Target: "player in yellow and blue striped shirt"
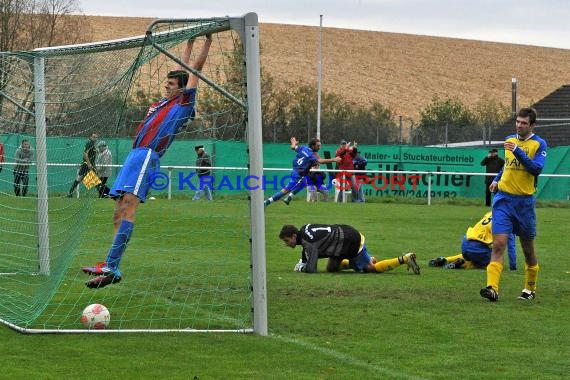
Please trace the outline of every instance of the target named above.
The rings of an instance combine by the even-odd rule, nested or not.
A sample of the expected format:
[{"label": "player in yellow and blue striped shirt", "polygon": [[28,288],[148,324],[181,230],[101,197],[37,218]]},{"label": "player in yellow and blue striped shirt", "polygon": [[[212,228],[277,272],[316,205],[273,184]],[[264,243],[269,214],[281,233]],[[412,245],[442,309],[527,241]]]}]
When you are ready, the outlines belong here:
[{"label": "player in yellow and blue striped shirt", "polygon": [[[490,210],[473,226],[468,227],[461,244],[461,253],[451,256],[446,257],[442,256],[432,259],[427,264],[432,267],[442,267],[446,269],[485,269],[489,263],[491,258],[493,237],[492,232],[492,213]],[[511,270],[516,270],[516,244],[514,234],[510,234],[508,240],[508,247],[509,265]]]},{"label": "player in yellow and blue striped shirt", "polygon": [[492,212],[493,222],[492,226],[493,238],[493,247],[491,257],[491,261],[487,267],[487,286],[480,291],[481,296],[492,301],[498,301],[500,279],[503,268],[503,256],[507,242],[510,233],[515,233],[519,238],[525,258],[525,266],[524,287],[518,299],[529,300],[535,299],[536,284],[539,268],[534,246],[534,241],[536,234],[535,194],[538,177],[545,165],[547,145],[543,139],[533,133],[533,128],[536,122],[537,115],[535,110],[531,108],[523,108],[518,111],[516,122],[516,134],[508,136],[504,142],[505,154],[505,164],[490,186],[490,191],[497,193],[493,201]]}]

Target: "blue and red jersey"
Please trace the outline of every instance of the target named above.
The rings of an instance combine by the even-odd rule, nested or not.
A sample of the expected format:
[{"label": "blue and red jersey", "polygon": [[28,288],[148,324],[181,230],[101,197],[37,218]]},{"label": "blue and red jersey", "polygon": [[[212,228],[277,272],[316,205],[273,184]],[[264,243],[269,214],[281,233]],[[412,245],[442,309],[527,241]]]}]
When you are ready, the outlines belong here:
[{"label": "blue and red jersey", "polygon": [[164,154],[184,125],[188,120],[194,118],[195,114],[195,104],[196,88],[184,89],[180,95],[169,99],[165,98],[151,105],[145,118],[137,128],[136,136],[133,143],[133,148],[150,148],[157,152],[160,158]]}]

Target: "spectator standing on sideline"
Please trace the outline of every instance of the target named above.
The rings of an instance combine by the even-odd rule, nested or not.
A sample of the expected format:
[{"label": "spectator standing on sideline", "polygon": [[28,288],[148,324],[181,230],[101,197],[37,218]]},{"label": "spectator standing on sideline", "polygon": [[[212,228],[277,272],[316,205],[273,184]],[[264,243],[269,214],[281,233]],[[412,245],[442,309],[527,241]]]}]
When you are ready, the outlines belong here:
[{"label": "spectator standing on sideline", "polygon": [[[364,172],[355,174],[354,187],[352,194],[352,201],[357,202],[364,203],[365,201],[364,191],[362,181],[358,181],[358,177],[362,178],[366,176]],[[354,149],[356,154],[353,160],[353,165],[355,170],[366,170],[367,160],[360,153],[355,147]]]},{"label": "spectator standing on sideline", "polygon": [[[13,170],[14,176],[14,191],[16,196],[21,196],[25,197],[27,193],[28,189],[29,179],[29,168],[34,158],[34,152],[30,145],[29,140],[23,139],[21,143],[20,147],[18,147],[15,153],[15,165]],[[21,182],[22,186],[19,186]]]},{"label": "spectator standing on sideline", "polygon": [[109,150],[105,141],[100,141],[97,145],[97,154],[95,162],[96,171],[101,183],[97,185],[97,189],[99,194],[99,198],[107,197],[109,193],[109,188],[106,184],[109,178],[112,174],[112,154],[110,150]]},{"label": "spectator standing on sideline", "polygon": [[491,261],[487,267],[487,286],[480,290],[480,295],[492,302],[499,300],[499,284],[503,266],[503,256],[510,233],[515,233],[519,238],[525,258],[524,275],[524,287],[518,299],[529,300],[535,299],[539,267],[534,245],[534,241],[536,234],[535,194],[538,177],[544,167],[547,154],[547,143],[541,138],[532,132],[536,122],[537,114],[533,108],[523,108],[518,111],[516,122],[516,133],[507,137],[504,143],[505,155],[505,164],[489,187],[493,193],[497,190],[492,207],[493,225],[492,223],[493,241]]},{"label": "spectator standing on sideline", "polygon": [[[323,196],[323,201],[326,202],[328,201],[328,189],[325,183],[326,179],[326,175],[324,172],[311,170],[308,175],[307,191],[309,192],[309,202],[316,202],[318,199],[318,193],[321,193]],[[310,169],[319,169],[320,167],[317,160]],[[315,154],[316,158],[318,156]],[[291,194],[292,199],[293,194]]]},{"label": "spectator standing on sideline", "polygon": [[495,147],[489,151],[487,156],[481,161],[481,166],[486,166],[486,173],[492,173],[492,175],[485,176],[485,190],[486,194],[485,203],[487,207],[491,207],[492,194],[489,188],[496,174],[500,171],[503,166],[505,162],[502,158],[498,156],[498,151]]},{"label": "spectator standing on sideline", "polygon": [[82,157],[82,162],[76,178],[72,184],[68,194],[69,198],[73,197],[73,193],[78,185],[83,179],[88,172],[95,169],[95,162],[97,153],[96,146],[96,142],[98,137],[97,133],[93,132],[88,140],[85,145]]},{"label": "spectator standing on sideline", "polygon": [[345,140],[342,140],[339,147],[336,151],[335,156],[340,158],[340,162],[338,164],[338,169],[343,171],[337,173],[338,182],[338,186],[340,186],[337,202],[343,202],[345,195],[345,191],[351,189],[354,198],[354,179],[352,171],[354,168],[353,160],[356,155],[357,142],[355,142],[353,146]]},{"label": "spectator standing on sideline", "polygon": [[[476,268],[483,269],[489,264],[491,257],[491,248],[493,239],[492,230],[492,212],[488,211],[474,226],[468,227],[461,244],[461,253],[456,255],[445,257],[441,256],[429,261],[428,265],[434,267],[443,267],[446,269],[472,269]],[[514,234],[510,234],[508,241],[508,253],[510,270],[516,270],[516,244]]]},{"label": "spectator standing on sideline", "polygon": [[416,274],[420,275],[420,268],[416,261],[416,255],[412,252],[387,260],[377,261],[370,256],[365,242],[365,237],[357,230],[349,225],[307,224],[298,229],[292,225],[283,225],[279,237],[287,246],[294,248],[299,244],[303,248],[300,261],[296,265],[294,270],[300,272],[313,273],[317,271],[317,263],[319,258],[328,258],[326,272],[337,272],[344,269],[352,269],[357,272],[380,273],[391,270],[406,263],[409,271],[411,269]]},{"label": "spectator standing on sideline", "polygon": [[[115,232],[112,244],[105,261],[90,267],[83,267],[82,271],[87,274],[98,276],[85,283],[88,288],[101,288],[121,281],[122,275],[119,269],[120,263],[134,229],[135,214],[139,204],[145,201],[151,185],[149,178],[160,169],[160,159],[165,153],[185,124],[195,116],[196,93],[199,77],[189,72],[180,64],[179,69],[168,73],[165,85],[165,97],[151,105],[144,119],[138,126],[132,149],[118,175],[109,194],[115,201],[115,208],[113,218]],[[197,71],[201,70],[206,61],[212,41],[211,35],[207,35],[203,47],[193,63],[189,63],[195,39],[188,40],[181,57],[181,62]]]},{"label": "spectator standing on sideline", "polygon": [[[212,189],[210,189],[210,185],[213,186],[213,179],[211,176],[212,172],[210,168],[212,167],[212,163],[210,155],[205,151],[203,145],[195,146],[195,151],[197,155],[196,162],[195,166],[197,167],[196,172],[199,179],[199,186],[192,200],[199,200],[202,194],[205,194],[207,201],[213,201],[212,193]],[[202,181],[201,178],[204,177],[209,177],[210,181]]]},{"label": "spectator standing on sideline", "polygon": [[[309,178],[310,182],[315,188],[317,193],[321,193],[323,196],[323,201],[328,201],[328,193],[330,186],[326,182],[326,173],[319,171],[309,171]],[[314,155],[317,160],[313,165],[312,169],[318,169],[320,166],[320,164],[326,164],[330,163],[337,162],[337,158],[321,158],[318,153],[322,145],[320,139],[314,138],[309,141],[309,147],[313,152]],[[317,199],[311,199],[314,201]],[[291,193],[291,197],[293,196]]]}]

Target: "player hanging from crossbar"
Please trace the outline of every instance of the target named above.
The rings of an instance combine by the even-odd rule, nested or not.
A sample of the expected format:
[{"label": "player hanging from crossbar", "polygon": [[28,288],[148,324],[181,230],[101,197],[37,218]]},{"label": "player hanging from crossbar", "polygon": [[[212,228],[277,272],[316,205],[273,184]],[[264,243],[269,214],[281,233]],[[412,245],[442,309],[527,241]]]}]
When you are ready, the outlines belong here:
[{"label": "player hanging from crossbar", "polygon": [[[83,272],[96,277],[86,282],[86,286],[90,288],[100,288],[121,281],[122,275],[118,268],[133,231],[136,211],[139,204],[145,201],[149,190],[151,175],[159,171],[160,167],[160,159],[189,119],[193,119],[195,115],[195,104],[197,87],[199,78],[181,65],[178,69],[168,73],[165,88],[165,97],[151,105],[146,116],[138,127],[134,141],[133,148],[127,157],[109,193],[110,197],[115,198],[114,223],[115,233],[113,242],[105,261],[94,266],[82,267]],[[195,61],[190,64],[190,59],[195,39],[188,40],[181,58],[182,63],[199,72],[205,63],[212,41],[211,36],[207,35],[203,46]]]}]

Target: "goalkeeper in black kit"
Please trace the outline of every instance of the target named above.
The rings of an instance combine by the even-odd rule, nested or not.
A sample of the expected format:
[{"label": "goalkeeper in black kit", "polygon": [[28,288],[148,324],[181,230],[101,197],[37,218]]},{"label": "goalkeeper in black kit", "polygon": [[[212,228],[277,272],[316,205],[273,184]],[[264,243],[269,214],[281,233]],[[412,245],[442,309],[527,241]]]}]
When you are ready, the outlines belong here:
[{"label": "goalkeeper in black kit", "polygon": [[412,252],[390,259],[378,261],[369,254],[366,246],[365,237],[353,227],[348,225],[308,224],[298,229],[292,225],[284,225],[278,237],[288,246],[294,249],[298,244],[303,247],[301,258],[293,270],[300,272],[313,273],[317,271],[317,263],[319,258],[328,258],[326,272],[336,272],[346,269],[352,269],[357,272],[380,273],[391,270],[401,265],[407,264],[407,269],[412,271],[416,274],[420,274],[420,268],[416,260],[416,255]]}]

